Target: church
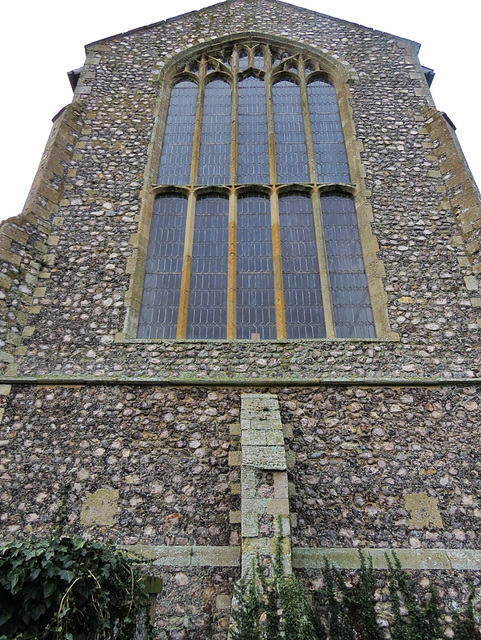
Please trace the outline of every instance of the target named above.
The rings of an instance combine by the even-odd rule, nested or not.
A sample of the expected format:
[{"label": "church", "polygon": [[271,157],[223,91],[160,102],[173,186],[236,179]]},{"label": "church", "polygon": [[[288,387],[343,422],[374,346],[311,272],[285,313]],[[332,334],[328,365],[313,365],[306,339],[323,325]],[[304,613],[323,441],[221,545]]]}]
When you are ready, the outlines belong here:
[{"label": "church", "polygon": [[84,66],[69,73],[74,99],[57,116],[23,212],[0,226],[0,352],[1,540],[47,535],[62,509],[67,533],[114,543],[151,559],[150,572],[162,579],[162,593],[153,598],[154,638],[227,640],[233,586],[257,556],[273,556],[281,539],[285,571],[295,573],[311,592],[318,586],[325,558],[347,571],[359,567],[358,546],[369,552],[377,569],[385,566],[384,551],[393,550],[418,579],[428,576],[455,601],[466,597],[468,578],[479,596],[481,581],[481,502],[480,197],[448,116],[436,109],[429,88],[434,73],[420,64],[416,42],[274,0],[230,0],[89,44]]}]

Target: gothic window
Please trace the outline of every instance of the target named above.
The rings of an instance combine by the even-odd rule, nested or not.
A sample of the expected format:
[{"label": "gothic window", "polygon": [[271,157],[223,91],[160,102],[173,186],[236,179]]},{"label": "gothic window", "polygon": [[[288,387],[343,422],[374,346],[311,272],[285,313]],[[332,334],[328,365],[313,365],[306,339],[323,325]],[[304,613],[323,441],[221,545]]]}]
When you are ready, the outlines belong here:
[{"label": "gothic window", "polygon": [[235,44],[189,61],[173,75],[163,137],[138,328],[138,338],[182,339],[372,338],[375,332],[342,129],[335,89],[314,58],[257,42]]}]

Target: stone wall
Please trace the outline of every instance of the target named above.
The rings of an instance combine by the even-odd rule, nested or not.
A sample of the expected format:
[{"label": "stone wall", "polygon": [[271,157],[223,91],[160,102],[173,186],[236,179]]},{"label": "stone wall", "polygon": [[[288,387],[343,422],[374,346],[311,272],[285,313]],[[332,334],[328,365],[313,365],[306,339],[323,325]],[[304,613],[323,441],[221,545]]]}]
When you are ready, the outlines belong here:
[{"label": "stone wall", "polygon": [[[479,377],[479,282],[467,247],[473,235],[460,232],[461,217],[456,216],[439,167],[446,155],[446,145],[456,154],[454,142],[445,137],[442,158],[435,154],[440,142],[428,127],[433,119],[432,101],[411,44],[386,34],[269,0],[243,3],[229,2],[89,45],[73,103],[82,120],[74,137],[65,144],[72,154],[60,179],[56,219],[59,225],[49,250],[48,264],[42,268],[42,287],[38,287],[18,348],[10,349],[3,369],[9,376],[145,376],[162,379],[233,378],[334,378],[346,376],[389,377]],[[386,302],[393,339],[382,342],[323,341],[291,344],[210,343],[148,344],[132,341],[123,331],[139,235],[148,232],[139,217],[152,177],[145,169],[153,150],[151,142],[162,86],[162,70],[175,53],[233,32],[265,33],[301,42],[343,66],[349,79],[350,106],[356,135],[363,189],[372,210],[373,247],[384,266]]]},{"label": "stone wall", "polygon": [[240,482],[238,468],[228,466],[230,441],[229,426],[238,420],[239,406],[238,393],[228,390],[193,389],[189,390],[122,387],[26,387],[14,389],[6,399],[2,423],[2,532],[4,536],[45,535],[59,518],[66,518],[66,530],[74,534],[84,533],[104,540],[111,539],[123,544],[150,543],[165,545],[226,545],[239,543],[238,526],[229,523],[230,511],[239,509],[239,497],[231,494],[231,484]]},{"label": "stone wall", "polygon": [[45,283],[50,277],[50,270],[55,260],[54,248],[60,239],[55,230],[62,225],[62,218],[57,215],[58,207],[65,185],[65,178],[72,157],[74,145],[81,127],[81,117],[78,105],[70,105],[55,117],[52,130],[22,214],[8,219],[1,224],[0,247],[0,360],[3,372],[11,373],[16,371],[15,357],[25,355],[25,348],[22,344],[22,340],[33,335],[36,315],[40,312],[39,299],[45,295]]},{"label": "stone wall", "polygon": [[[240,575],[240,425],[242,396],[279,399],[289,473],[289,497],[292,528],[292,565],[310,588],[319,589],[324,554],[341,567],[355,568],[358,545],[372,550],[377,567],[383,551],[397,549],[406,568],[429,568],[443,589],[461,589],[463,570],[481,570],[477,532],[481,518],[479,445],[481,400],[477,386],[401,387],[346,386],[261,388],[169,387],[120,385],[50,386],[21,385],[2,389],[1,492],[0,534],[2,538],[49,535],[52,525],[62,523],[66,532],[115,542],[151,560],[145,571],[163,578],[165,591],[158,598],[155,638],[164,638],[166,629],[179,638],[204,638],[208,628],[224,639],[233,585]],[[260,490],[267,497],[268,473]],[[262,516],[259,520],[260,542],[264,534]]]},{"label": "stone wall", "polygon": [[[4,536],[47,532],[63,511],[70,532],[83,533],[127,544],[186,545],[239,545],[239,527],[230,522],[232,512],[239,511],[239,468],[234,461],[239,442],[240,397],[253,389],[219,388],[171,388],[123,386],[58,387],[21,386],[2,397],[2,528]],[[443,387],[436,388],[344,387],[262,389],[278,396],[284,428],[288,428],[287,457],[289,465],[291,513],[296,513],[293,546],[327,547],[428,548],[476,549],[481,510],[479,499],[481,464],[478,459],[481,401],[478,387]]]},{"label": "stone wall", "polygon": [[[415,43],[273,0],[233,0],[89,45],[73,103],[58,117],[23,214],[2,224],[0,243],[0,419],[1,537],[45,535],[60,521],[68,532],[116,542],[153,559],[149,570],[164,577],[164,595],[157,608],[156,637],[191,638],[226,637],[229,599],[241,568],[241,396],[246,393],[278,396],[289,476],[289,502],[292,527],[292,565],[313,589],[317,588],[324,553],[346,552],[350,570],[355,545],[417,554],[446,590],[458,590],[462,577],[441,571],[481,569],[476,533],[480,523],[479,482],[480,391],[479,198],[447,123],[435,109],[417,59]],[[364,223],[374,235],[363,251],[381,278],[390,331],[372,340],[250,341],[135,341],[128,320],[141,237],[148,236],[149,201],[160,141],[157,136],[166,69],[191,47],[241,33],[262,39],[262,33],[298,43],[344,70],[349,106],[342,111],[356,137],[349,148],[358,169]]]},{"label": "stone wall", "polygon": [[479,494],[481,471],[479,453],[481,397],[478,387],[404,388],[338,388],[283,390],[279,395],[283,421],[292,425],[293,437],[289,442],[292,454],[292,476],[291,511],[297,514],[297,526],[294,530],[293,545],[298,546],[323,547],[352,546],[402,548],[478,548],[477,532],[481,521]]}]

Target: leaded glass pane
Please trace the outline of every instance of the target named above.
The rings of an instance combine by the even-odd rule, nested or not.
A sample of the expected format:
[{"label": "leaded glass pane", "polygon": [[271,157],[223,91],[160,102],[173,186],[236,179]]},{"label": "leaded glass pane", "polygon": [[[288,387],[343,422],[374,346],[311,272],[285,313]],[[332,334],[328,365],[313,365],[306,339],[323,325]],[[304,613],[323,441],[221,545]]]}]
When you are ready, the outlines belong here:
[{"label": "leaded glass pane", "polygon": [[254,334],[258,334],[261,339],[276,339],[276,325],[273,268],[272,259],[272,239],[269,197],[261,195],[240,196],[238,202],[237,225],[237,338],[246,339],[252,338]]},{"label": "leaded glass pane", "polygon": [[370,338],[375,337],[373,319],[355,211],[352,199],[346,195],[327,195],[321,198],[327,257],[337,337],[344,338]]},{"label": "leaded glass pane", "polygon": [[263,80],[254,77],[250,77],[239,82],[238,89],[238,183],[269,183],[269,176],[268,144],[265,88]]},{"label": "leaded glass pane", "polygon": [[228,230],[228,199],[220,195],[211,195],[206,197],[199,197],[196,208],[192,263],[191,269],[188,317],[187,338],[221,339],[226,337],[227,309]]},{"label": "leaded glass pane", "polygon": [[338,106],[337,99],[334,87],[326,80],[317,79],[308,84],[308,98],[318,175],[318,182],[349,182],[350,180],[346,154]]},{"label": "leaded glass pane", "polygon": [[230,142],[231,120],[231,89],[229,84],[222,80],[214,80],[207,84],[205,91],[200,150],[198,184],[226,184],[230,182]]},{"label": "leaded glass pane", "polygon": [[195,121],[197,86],[193,81],[183,80],[173,86],[171,94],[158,177],[158,184],[188,184],[190,180],[190,172]]},{"label": "leaded glass pane", "polygon": [[276,83],[273,87],[273,99],[276,147],[277,173],[277,179],[278,183],[299,182],[308,182],[308,169],[303,116],[302,115],[300,91],[298,85],[291,81],[283,80]]},{"label": "leaded glass pane", "polygon": [[255,52],[254,53],[254,66],[258,68],[263,70],[264,68],[264,57],[263,53],[262,48],[256,48]]},{"label": "leaded glass pane", "polygon": [[287,337],[292,339],[315,338],[322,338],[326,336],[320,283],[316,241],[313,220],[311,197],[302,194],[296,193],[279,197],[280,226],[286,323]]},{"label": "leaded glass pane", "polygon": [[247,68],[248,66],[248,52],[244,50],[242,50],[239,54],[239,70],[243,70]]},{"label": "leaded glass pane", "polygon": [[176,334],[182,267],[186,216],[187,208],[187,198],[179,196],[167,195],[157,196],[155,201],[150,233],[138,332],[138,338],[151,339],[174,339]]}]

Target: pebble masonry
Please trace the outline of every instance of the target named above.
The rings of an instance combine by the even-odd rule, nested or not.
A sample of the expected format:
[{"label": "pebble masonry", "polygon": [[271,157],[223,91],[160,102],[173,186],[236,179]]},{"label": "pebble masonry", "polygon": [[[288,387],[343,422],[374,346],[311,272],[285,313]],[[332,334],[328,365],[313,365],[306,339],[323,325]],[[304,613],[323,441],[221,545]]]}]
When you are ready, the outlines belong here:
[{"label": "pebble masonry", "polygon": [[[232,590],[255,556],[268,563],[281,536],[286,572],[293,571],[311,591],[321,587],[324,556],[348,572],[358,567],[358,545],[369,551],[377,569],[383,566],[384,552],[393,548],[421,586],[429,576],[455,607],[473,584],[479,604],[481,591],[481,459],[480,257],[481,211],[479,193],[459,148],[452,123],[433,103],[415,42],[274,0],[231,0],[89,44],[84,66],[69,75],[75,87],[73,102],[55,116],[52,131],[23,212],[3,222],[0,229],[0,526],[2,539],[48,535],[62,510],[68,533],[113,542],[145,556],[149,573],[162,579],[162,593],[156,597],[154,640],[227,640]],[[373,339],[251,340],[139,340],[136,335],[154,197],[164,186],[156,184],[172,77],[192,60],[234,44],[260,43],[312,59],[335,86],[351,181],[342,188],[353,197],[376,332]],[[338,185],[308,183],[298,189],[326,191]],[[238,184],[215,187],[234,198]],[[269,193],[272,198],[284,188],[274,183]]]}]

